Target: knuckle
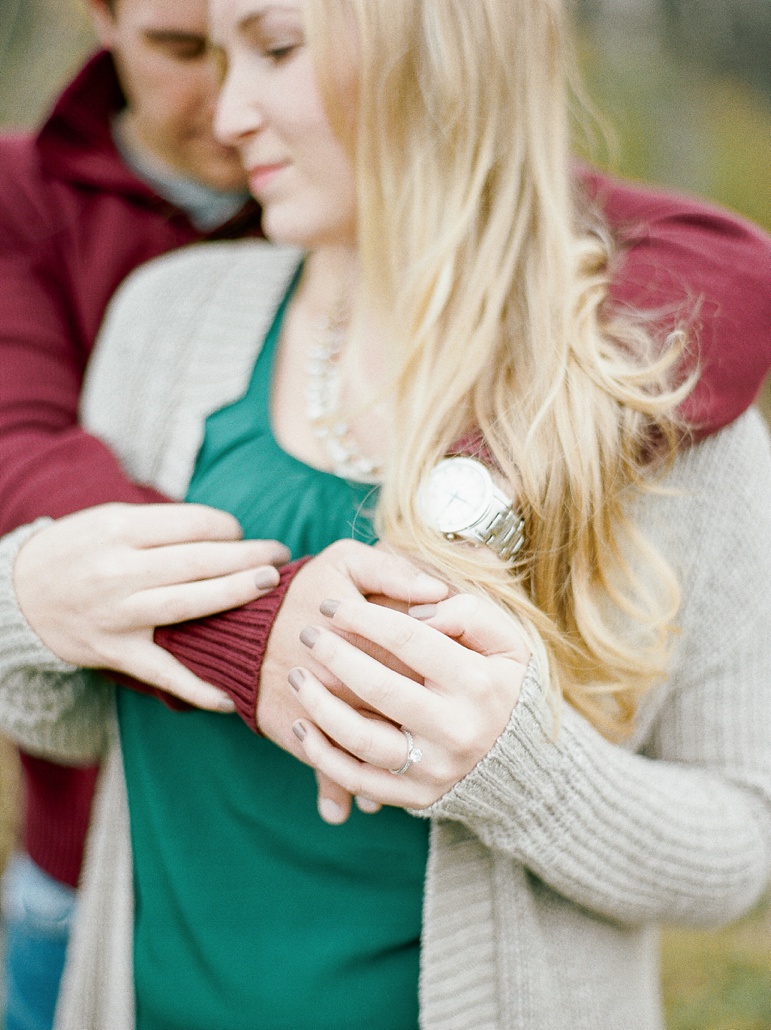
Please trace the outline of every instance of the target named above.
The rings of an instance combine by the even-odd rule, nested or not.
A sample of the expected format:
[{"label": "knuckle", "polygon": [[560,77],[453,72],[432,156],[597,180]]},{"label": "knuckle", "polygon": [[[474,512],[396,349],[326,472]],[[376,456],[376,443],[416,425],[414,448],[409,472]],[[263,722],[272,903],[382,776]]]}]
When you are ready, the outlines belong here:
[{"label": "knuckle", "polygon": [[106,519],[119,518],[122,516],[127,506],[120,502],[108,502],[92,509],[92,514]]},{"label": "knuckle", "polygon": [[415,639],[416,631],[416,625],[413,620],[405,621],[400,620],[394,629],[391,634],[391,642],[394,649],[399,650],[403,650],[408,649]]},{"label": "knuckle", "polygon": [[95,556],[90,565],[90,572],[96,582],[103,585],[111,585],[125,580],[127,572],[127,564],[125,558],[122,558],[113,551],[108,551]]},{"label": "knuckle", "polygon": [[147,670],[146,674],[148,682],[150,682],[161,690],[167,693],[178,695],[179,691],[168,671],[164,668],[154,668],[151,670]]},{"label": "knuckle", "polygon": [[455,763],[448,754],[443,755],[438,755],[433,759],[425,787],[426,793],[431,793],[435,798],[437,790],[445,790],[448,784],[454,782],[455,776]]},{"label": "knuckle", "polygon": [[344,561],[349,552],[351,541],[339,540],[332,543],[321,553],[324,557],[329,559],[335,564],[340,561]]},{"label": "knuckle", "polygon": [[343,539],[334,542],[327,547],[323,553],[327,554],[336,561],[344,562],[350,559],[359,556],[363,556],[371,551],[371,548],[361,542],[349,539]]},{"label": "knuckle", "polygon": [[453,723],[448,729],[446,735],[446,741],[449,755],[464,762],[474,751],[477,735],[476,721],[468,718]]},{"label": "knuckle", "polygon": [[234,516],[227,512],[203,505],[193,505],[188,508],[191,532],[202,539],[240,539],[242,535],[242,530],[239,522]]},{"label": "knuckle", "polygon": [[320,634],[313,648],[314,653],[318,659],[327,665],[332,665],[336,664],[341,654],[341,648],[342,638],[335,633],[327,631]]},{"label": "knuckle", "polygon": [[446,787],[446,782],[437,782],[433,788],[429,783],[419,789],[417,799],[408,807],[418,810],[429,808],[445,791]]},{"label": "knuckle", "polygon": [[373,674],[370,681],[373,698],[376,699],[377,707],[386,710],[393,706],[397,702],[399,692],[396,680],[390,672],[384,667],[379,667],[378,671]]},{"label": "knuckle", "polygon": [[362,793],[366,793],[364,778],[358,770],[352,770],[342,775],[341,780],[341,784],[347,792],[353,796]]},{"label": "knuckle", "polygon": [[484,669],[478,668],[474,668],[467,671],[464,680],[464,685],[466,696],[471,696],[475,697],[488,695],[490,691],[491,683],[490,677]]},{"label": "knuckle", "polygon": [[364,758],[372,754],[375,747],[374,735],[371,729],[367,728],[363,728],[356,733],[351,743],[350,751],[359,757]]},{"label": "knuckle", "polygon": [[97,655],[104,668],[112,669],[118,672],[128,672],[141,678],[140,673],[145,671],[136,659],[132,664],[132,656],[123,648],[119,647],[116,641],[110,638],[92,642],[92,651]]},{"label": "knuckle", "polygon": [[187,621],[192,618],[191,609],[188,603],[184,600],[180,598],[168,598],[163,605],[163,617],[164,623],[173,624],[181,623]]},{"label": "knuckle", "polygon": [[344,552],[344,546],[346,542],[341,540],[331,542],[321,553],[322,555],[333,557]]},{"label": "knuckle", "polygon": [[75,538],[82,548],[84,539],[89,540],[94,548],[112,544],[119,534],[121,517],[118,513],[114,512],[112,506],[106,506],[103,508],[94,510],[85,517],[82,524],[78,527],[79,533]]},{"label": "knuckle", "polygon": [[[184,578],[186,582],[199,581],[216,581],[225,578],[233,573],[234,557],[239,554],[229,549],[233,547],[240,548],[241,545],[234,542],[220,543],[201,542],[189,545],[185,548],[184,564],[180,563],[179,571],[184,573]],[[247,564],[251,556],[247,553],[239,556],[241,564]]]},{"label": "knuckle", "polygon": [[480,599],[475,595],[467,593],[460,593],[449,599],[447,603],[455,609],[455,613],[461,620],[472,620],[478,616],[480,608]]}]

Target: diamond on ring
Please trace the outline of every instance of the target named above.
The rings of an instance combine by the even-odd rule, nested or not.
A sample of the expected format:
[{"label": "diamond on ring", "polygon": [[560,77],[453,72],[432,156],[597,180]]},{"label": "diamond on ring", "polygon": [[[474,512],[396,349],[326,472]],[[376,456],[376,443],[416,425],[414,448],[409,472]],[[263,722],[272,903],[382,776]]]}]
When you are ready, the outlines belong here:
[{"label": "diamond on ring", "polygon": [[407,743],[407,756],[405,761],[401,768],[393,770],[389,770],[395,775],[404,775],[412,765],[420,763],[423,757],[422,750],[414,745],[414,740],[410,731],[402,726],[401,731],[405,736]]}]

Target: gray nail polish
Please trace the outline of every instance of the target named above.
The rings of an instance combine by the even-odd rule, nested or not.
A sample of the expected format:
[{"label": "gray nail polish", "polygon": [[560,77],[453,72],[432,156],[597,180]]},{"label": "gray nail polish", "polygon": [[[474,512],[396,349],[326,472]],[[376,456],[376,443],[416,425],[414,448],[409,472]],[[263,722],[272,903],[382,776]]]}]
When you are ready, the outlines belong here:
[{"label": "gray nail polish", "polygon": [[302,742],[305,738],[306,734],[306,730],[302,722],[298,721],[292,725],[293,732],[297,738]]},{"label": "gray nail polish", "polygon": [[322,615],[329,618],[333,617],[340,606],[340,602],[332,599],[326,599],[320,604],[319,609]]},{"label": "gray nail polish", "polygon": [[256,570],[254,578],[255,585],[259,589],[266,589],[277,586],[279,580],[279,576],[276,570],[272,567],[267,567]]},{"label": "gray nail polish", "polygon": [[304,672],[299,668],[292,668],[288,675],[288,680],[290,684],[295,691],[298,691],[304,682],[305,676]]},{"label": "gray nail polish", "polygon": [[309,648],[313,647],[318,639],[319,635],[319,631],[316,627],[310,626],[303,629],[300,634],[300,639],[303,644]]},{"label": "gray nail polish", "polygon": [[435,616],[437,611],[437,604],[424,604],[422,605],[415,605],[408,608],[408,614],[412,617],[419,620],[427,620]]},{"label": "gray nail polish", "polygon": [[339,825],[345,821],[347,817],[346,810],[341,806],[332,800],[327,798],[320,798],[318,802],[318,809],[322,819],[327,823],[333,825]]}]

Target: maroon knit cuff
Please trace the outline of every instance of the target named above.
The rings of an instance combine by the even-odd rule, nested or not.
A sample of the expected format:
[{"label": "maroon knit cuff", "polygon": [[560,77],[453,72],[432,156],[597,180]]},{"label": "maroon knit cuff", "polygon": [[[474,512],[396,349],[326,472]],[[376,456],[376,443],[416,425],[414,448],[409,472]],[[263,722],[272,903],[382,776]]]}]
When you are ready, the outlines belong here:
[{"label": "maroon knit cuff", "polygon": [[250,729],[256,733],[256,711],[261,669],[273,623],[294,576],[309,559],[305,557],[280,568],[280,583],[268,594],[240,608],[206,618],[156,629],[154,640],[200,678],[226,692],[236,705],[236,711]]},{"label": "maroon knit cuff", "polygon": [[479,429],[475,429],[468,432],[461,437],[454,441],[448,452],[448,456],[457,456],[472,457],[487,465],[497,465],[487,443]]}]

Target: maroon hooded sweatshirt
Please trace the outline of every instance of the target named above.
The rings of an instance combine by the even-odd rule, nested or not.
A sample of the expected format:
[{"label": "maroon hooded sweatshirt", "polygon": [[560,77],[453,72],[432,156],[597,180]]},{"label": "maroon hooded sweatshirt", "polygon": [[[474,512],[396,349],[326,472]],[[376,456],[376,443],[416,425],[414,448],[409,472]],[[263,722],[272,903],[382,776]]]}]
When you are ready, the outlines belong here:
[{"label": "maroon hooded sweatshirt", "polygon": [[[205,236],[196,230],[182,211],[157,196],[124,165],[112,142],[110,119],[125,104],[111,59],[104,52],[92,59],[64,92],[39,134],[0,139],[0,534],[43,515],[58,517],[104,502],[162,502],[168,498],[128,481],[110,450],[77,427],[78,401],[84,370],[107,303],[118,285],[139,263],[199,239],[224,239],[258,232],[258,209],[252,202],[228,224]],[[771,239],[756,227],[700,202],[620,183],[592,170],[579,169],[576,175],[603,210],[622,247],[612,292],[613,303],[656,311],[661,331],[688,321],[699,340],[702,378],[685,411],[700,436],[721,428],[750,406],[771,364]],[[282,571],[280,586],[269,596],[233,612],[157,631],[156,639],[198,675],[229,693],[246,723],[253,729],[259,674],[269,631],[298,562]],[[68,769],[23,755],[26,784],[25,845],[32,859],[54,878],[74,886],[78,878],[96,771]]]}]

